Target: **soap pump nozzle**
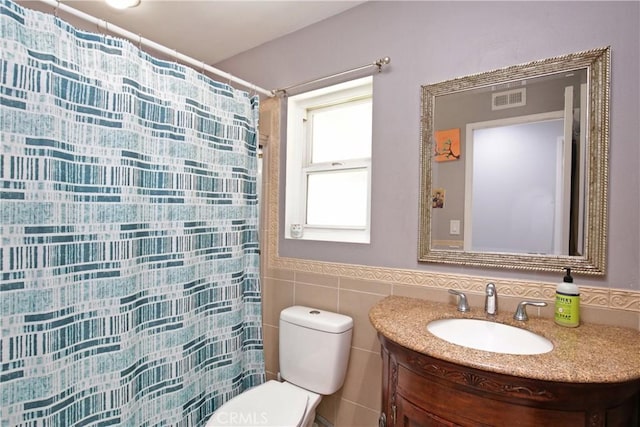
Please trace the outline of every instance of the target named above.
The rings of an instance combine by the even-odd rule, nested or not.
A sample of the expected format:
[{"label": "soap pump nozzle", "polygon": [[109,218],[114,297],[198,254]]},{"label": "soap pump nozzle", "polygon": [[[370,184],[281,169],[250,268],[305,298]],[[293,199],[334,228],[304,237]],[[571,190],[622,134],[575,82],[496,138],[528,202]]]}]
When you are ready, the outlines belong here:
[{"label": "soap pump nozzle", "polygon": [[563,279],[563,282],[568,283],[573,283],[573,278],[571,275],[571,268],[565,267],[564,270],[566,270],[566,273]]}]

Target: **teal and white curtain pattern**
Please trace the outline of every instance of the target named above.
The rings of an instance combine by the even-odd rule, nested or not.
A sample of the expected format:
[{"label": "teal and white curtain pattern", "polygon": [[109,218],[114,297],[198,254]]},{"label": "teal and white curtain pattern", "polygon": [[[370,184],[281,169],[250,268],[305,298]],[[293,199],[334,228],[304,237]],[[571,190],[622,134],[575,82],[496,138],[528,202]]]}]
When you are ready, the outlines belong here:
[{"label": "teal and white curtain pattern", "polygon": [[0,406],[2,426],[200,426],[223,401],[264,380],[259,277],[258,218],[256,187],[258,98],[215,81],[192,69],[152,57],[124,40],[78,30],[54,16],[25,9],[8,0],[1,0],[0,116],[1,148],[0,156],[1,274],[0,290],[1,340]]}]

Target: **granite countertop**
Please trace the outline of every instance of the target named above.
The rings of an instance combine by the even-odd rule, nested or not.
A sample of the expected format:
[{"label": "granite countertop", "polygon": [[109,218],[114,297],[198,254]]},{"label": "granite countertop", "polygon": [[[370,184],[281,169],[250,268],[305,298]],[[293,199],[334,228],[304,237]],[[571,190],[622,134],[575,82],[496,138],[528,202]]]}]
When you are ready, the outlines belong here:
[{"label": "granite countertop", "polygon": [[512,313],[498,313],[494,321],[529,330],[545,337],[553,343],[554,349],[548,353],[536,355],[513,355],[488,352],[451,344],[431,334],[425,326],[431,321],[446,318],[471,318],[486,319],[483,309],[474,306],[469,314],[457,312],[455,305],[397,296],[389,296],[374,305],[369,312],[370,321],[376,330],[385,337],[407,348],[432,357],[470,367],[510,375],[542,380],[577,383],[612,383],[640,379],[640,332],[626,328],[593,324],[582,324],[576,328],[567,328],[556,325],[552,319],[538,318],[530,315],[528,322],[519,322],[512,319]]}]

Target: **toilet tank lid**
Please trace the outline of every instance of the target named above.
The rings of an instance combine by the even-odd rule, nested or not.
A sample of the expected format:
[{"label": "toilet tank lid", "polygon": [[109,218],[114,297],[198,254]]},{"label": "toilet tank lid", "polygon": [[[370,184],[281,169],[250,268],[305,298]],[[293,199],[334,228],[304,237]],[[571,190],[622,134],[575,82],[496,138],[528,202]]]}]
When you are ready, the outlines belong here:
[{"label": "toilet tank lid", "polygon": [[348,316],[332,312],[304,306],[293,306],[283,309],[280,315],[281,321],[285,321],[292,324],[330,333],[341,333],[353,328],[353,319]]}]

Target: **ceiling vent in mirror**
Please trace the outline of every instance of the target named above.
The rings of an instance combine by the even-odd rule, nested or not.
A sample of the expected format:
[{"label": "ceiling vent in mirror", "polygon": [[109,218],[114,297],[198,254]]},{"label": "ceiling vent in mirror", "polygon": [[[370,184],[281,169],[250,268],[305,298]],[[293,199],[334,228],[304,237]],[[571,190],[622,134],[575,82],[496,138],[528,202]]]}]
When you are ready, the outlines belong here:
[{"label": "ceiling vent in mirror", "polygon": [[526,88],[521,88],[519,89],[509,90],[492,94],[492,110],[498,110],[526,105]]}]

